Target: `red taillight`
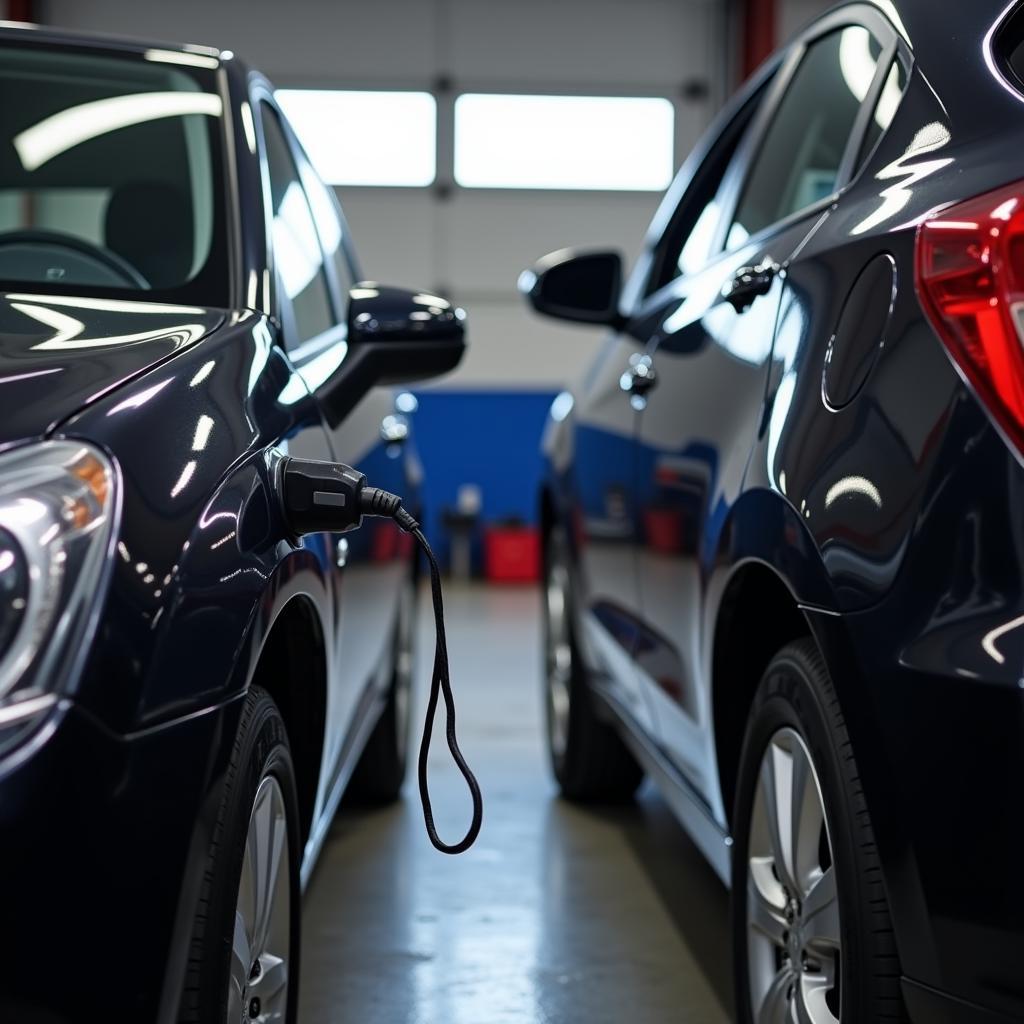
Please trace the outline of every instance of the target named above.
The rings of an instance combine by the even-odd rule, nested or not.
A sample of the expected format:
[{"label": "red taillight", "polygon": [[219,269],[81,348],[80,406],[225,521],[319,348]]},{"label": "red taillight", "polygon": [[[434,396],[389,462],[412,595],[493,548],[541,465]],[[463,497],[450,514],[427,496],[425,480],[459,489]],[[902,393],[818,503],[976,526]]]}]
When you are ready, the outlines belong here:
[{"label": "red taillight", "polygon": [[920,225],[916,245],[916,283],[920,302],[942,341],[995,420],[1023,454],[1024,450],[1024,235],[1024,182],[950,207]]}]

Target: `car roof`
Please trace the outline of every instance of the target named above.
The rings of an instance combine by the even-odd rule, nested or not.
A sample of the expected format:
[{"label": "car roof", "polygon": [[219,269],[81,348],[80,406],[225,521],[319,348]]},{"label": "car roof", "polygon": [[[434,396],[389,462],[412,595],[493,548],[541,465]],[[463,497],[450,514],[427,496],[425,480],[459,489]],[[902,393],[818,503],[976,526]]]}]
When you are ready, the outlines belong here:
[{"label": "car roof", "polygon": [[56,27],[36,25],[0,20],[0,42],[51,45],[57,47],[93,47],[110,51],[143,54],[152,49],[189,56],[212,59],[218,62],[232,56],[231,52],[208,46],[188,43],[169,42],[161,40],[143,40],[100,33],[73,31]]}]

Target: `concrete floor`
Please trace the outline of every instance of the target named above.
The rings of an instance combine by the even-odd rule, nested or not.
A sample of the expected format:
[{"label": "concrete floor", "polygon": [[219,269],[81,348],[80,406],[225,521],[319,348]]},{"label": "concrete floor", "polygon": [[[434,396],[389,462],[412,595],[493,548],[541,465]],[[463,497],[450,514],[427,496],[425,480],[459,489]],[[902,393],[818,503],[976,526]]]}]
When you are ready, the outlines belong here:
[{"label": "concrete floor", "polygon": [[[447,587],[446,608],[461,744],[484,789],[485,825],[475,848],[455,859],[434,852],[425,835],[412,772],[402,804],[378,811],[341,810],[306,895],[301,1021],[337,1024],[597,1024],[717,1024],[728,1020],[731,1001],[727,895],[651,786],[645,784],[634,807],[604,811],[577,808],[557,798],[542,745],[538,603],[535,588]],[[437,728],[431,764],[434,806],[442,836],[452,841],[468,821],[468,799]],[[422,601],[420,705],[433,644],[428,602]]]}]

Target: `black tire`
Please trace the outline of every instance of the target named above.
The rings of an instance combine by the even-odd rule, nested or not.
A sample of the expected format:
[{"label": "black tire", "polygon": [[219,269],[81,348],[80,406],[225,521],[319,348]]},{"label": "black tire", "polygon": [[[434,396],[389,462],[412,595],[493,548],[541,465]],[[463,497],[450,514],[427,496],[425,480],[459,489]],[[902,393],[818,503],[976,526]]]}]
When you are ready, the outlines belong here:
[{"label": "black tire", "polygon": [[[809,759],[818,787],[804,792],[818,795],[817,814],[823,811],[825,826],[819,826],[815,858],[832,868],[837,899],[827,905],[838,908],[839,921],[835,928],[840,944],[829,972],[814,962],[815,950],[801,941],[821,930],[821,915],[808,925],[812,905],[821,906],[823,901],[801,893],[793,900],[774,859],[769,870],[796,916],[778,918],[778,926],[785,930],[776,953],[779,978],[799,954],[802,964],[789,978],[814,985],[814,975],[829,979],[826,1000],[832,1014],[843,1024],[902,1022],[907,1020],[900,991],[900,965],[872,827],[851,745],[834,687],[816,645],[807,637],[784,646],[768,666],[754,698],[741,757],[734,821],[732,912],[737,1018],[743,1024],[757,1022],[750,991],[759,984],[752,976],[765,961],[752,959],[770,944],[757,929],[750,940],[748,909],[757,898],[751,863],[752,831],[771,816],[756,818],[770,803],[760,774],[771,743],[773,759],[786,743]],[[790,849],[813,850],[816,845],[790,841]],[[792,878],[802,874],[795,854]]]},{"label": "black tire", "polygon": [[282,799],[286,829],[288,910],[286,976],[286,1024],[297,1022],[301,932],[299,819],[294,771],[284,723],[272,698],[260,687],[253,687],[246,698],[227,772],[209,852],[196,915],[179,1015],[182,1024],[223,1024],[228,1018],[228,1001],[236,911],[249,825],[257,795],[266,780],[273,780]]},{"label": "black tire", "polygon": [[[564,531],[556,525],[545,539],[542,590],[543,649],[542,677],[548,751],[553,773],[565,798],[578,802],[619,803],[631,800],[644,776],[643,770],[626,746],[613,725],[598,713],[597,699],[591,690],[578,645],[571,563]],[[554,672],[560,663],[562,682],[556,684]],[[561,654],[555,654],[556,632]],[[555,710],[559,702],[564,710],[560,713]]]},{"label": "black tire", "polygon": [[346,792],[347,802],[362,805],[384,805],[396,801],[400,796],[407,771],[410,734],[411,700],[418,587],[415,576],[411,575],[403,589],[392,642],[392,670],[386,704],[355,767]]}]

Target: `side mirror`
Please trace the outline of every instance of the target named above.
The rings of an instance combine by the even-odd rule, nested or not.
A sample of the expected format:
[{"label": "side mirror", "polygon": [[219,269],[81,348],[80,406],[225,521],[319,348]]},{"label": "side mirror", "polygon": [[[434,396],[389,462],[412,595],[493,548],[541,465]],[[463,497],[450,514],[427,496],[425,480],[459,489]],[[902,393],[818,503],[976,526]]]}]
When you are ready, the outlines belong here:
[{"label": "side mirror", "polygon": [[519,289],[537,312],[555,318],[583,323],[619,326],[624,322],[618,308],[622,282],[622,260],[618,252],[610,251],[581,252],[571,249],[563,249],[544,257],[530,270],[525,271],[519,278]]},{"label": "side mirror", "polygon": [[350,288],[347,322],[348,351],[340,366],[318,390],[330,426],[336,426],[372,386],[407,383],[439,376],[455,368],[465,352],[465,312],[445,299],[430,293],[380,285],[372,282],[362,282]]}]

